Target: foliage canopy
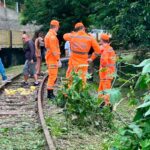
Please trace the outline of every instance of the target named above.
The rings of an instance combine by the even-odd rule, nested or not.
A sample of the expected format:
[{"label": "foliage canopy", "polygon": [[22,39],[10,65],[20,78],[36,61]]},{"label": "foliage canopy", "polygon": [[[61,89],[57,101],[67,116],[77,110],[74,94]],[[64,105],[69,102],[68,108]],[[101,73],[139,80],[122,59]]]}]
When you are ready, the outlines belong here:
[{"label": "foliage canopy", "polygon": [[150,36],[149,32],[150,22],[150,15],[149,10],[150,2],[146,0],[136,0],[132,1],[126,0],[118,1],[120,0],[78,0],[80,1],[72,0],[65,0],[61,1],[57,0],[36,0],[36,4],[34,0],[24,0],[24,8],[22,12],[23,16],[24,16],[23,23],[32,22],[36,21],[37,24],[41,24],[46,31],[48,30],[50,20],[54,18],[58,19],[61,23],[61,33],[67,32],[72,30],[75,23],[79,21],[83,21],[86,26],[94,28],[100,28],[105,29],[112,33],[113,37],[113,42],[120,47],[127,48],[142,46],[147,47],[149,46]]}]

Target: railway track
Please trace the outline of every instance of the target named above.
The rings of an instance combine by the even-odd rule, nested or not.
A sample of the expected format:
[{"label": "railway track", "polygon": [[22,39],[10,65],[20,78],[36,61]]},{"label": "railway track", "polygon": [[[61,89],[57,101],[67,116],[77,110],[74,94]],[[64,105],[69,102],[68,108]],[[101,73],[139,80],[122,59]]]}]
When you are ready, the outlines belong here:
[{"label": "railway track", "polygon": [[[27,149],[37,149],[42,150],[47,149],[46,143],[44,139],[44,135],[41,131],[41,125],[39,121],[37,99],[37,93],[39,86],[35,87],[33,85],[33,79],[29,79],[29,85],[25,87],[22,87],[22,84],[23,76],[19,75],[12,79],[11,83],[3,85],[1,88],[0,93],[0,144],[1,150],[5,150],[14,149],[18,150]],[[7,139],[9,144],[11,145],[6,144],[4,139]],[[42,81],[43,76],[38,79]],[[18,144],[19,145],[15,144],[15,143],[19,142]],[[23,141],[22,142],[21,144],[19,141]],[[39,143],[40,140],[40,145]]]},{"label": "railway track", "polygon": [[[55,150],[59,147],[66,148],[66,146],[70,147],[67,141],[59,139],[56,140],[55,137],[52,137],[50,131],[51,130],[47,125],[46,121],[47,116],[49,117],[58,114],[62,112],[62,109],[57,107],[56,105],[50,105],[49,102],[46,97],[47,96],[47,92],[46,85],[48,76],[46,74],[44,77],[40,77],[39,79],[41,84],[34,89],[32,85],[33,79],[29,80],[30,84],[28,86],[21,89],[21,82],[23,79],[23,77],[19,75],[14,78],[12,82],[13,83],[11,83],[7,85],[6,83],[5,87],[1,88],[0,95],[0,147],[5,150],[5,149],[9,150],[9,148],[4,145],[1,144],[1,139],[4,135],[1,135],[1,129],[8,130],[7,135],[8,136],[15,136],[14,134],[22,138],[27,138],[27,142],[29,145],[29,147],[22,144],[20,146],[16,146],[14,141],[14,143],[10,149],[20,150],[24,149],[41,150]],[[33,134],[35,139],[31,139],[32,137],[26,135],[30,133],[31,133]],[[62,59],[63,65],[65,62],[66,64],[68,59],[63,58],[65,59]],[[59,85],[61,77],[58,77],[58,79],[56,85]],[[58,86],[56,86],[54,90],[56,95],[57,89],[58,91]],[[17,128],[22,131],[17,131],[17,133],[13,133]],[[32,144],[37,145],[39,145],[36,147],[32,147]],[[13,94],[13,91],[12,92],[10,91],[16,89],[16,90]],[[34,141],[32,142],[28,142],[28,140],[32,140]],[[63,145],[60,143],[64,143]],[[40,145],[39,143],[40,140]]]},{"label": "railway track", "polygon": [[[21,90],[21,82],[24,78],[21,76],[17,76],[15,80],[4,88],[0,90],[0,149],[5,150],[13,149],[18,150],[26,149],[39,150],[48,150],[65,149],[75,146],[71,144],[78,139],[80,135],[76,134],[76,128],[69,136],[64,134],[61,138],[56,139],[56,137],[51,135],[51,128],[46,121],[47,117],[52,117],[56,115],[62,114],[62,109],[57,107],[56,105],[50,104],[46,97],[47,95],[46,82],[47,84],[47,75],[43,76],[45,77],[40,77],[41,82],[40,86],[33,89],[32,84],[33,79],[29,81],[30,85]],[[6,142],[1,143],[1,139],[6,137],[5,135],[15,137],[15,141],[13,141],[12,147],[8,148]],[[16,141],[18,140],[15,136],[19,136],[17,137],[22,138],[29,144],[20,144],[17,147]],[[12,89],[16,89],[15,94],[10,94],[6,90],[11,91]],[[60,84],[60,78],[59,76],[56,85]],[[57,85],[54,90],[56,95],[58,89]],[[67,62],[67,59],[62,59],[63,62]],[[14,132],[17,128],[20,131]],[[62,122],[61,115],[59,121]],[[6,133],[2,133],[2,131],[6,131]],[[33,136],[27,135],[31,133]],[[96,135],[94,138],[97,139]],[[87,142],[85,139],[85,143]],[[80,147],[80,145],[76,144]],[[62,74],[59,75],[62,76]]]},{"label": "railway track", "polygon": [[43,107],[44,105],[44,100],[46,99],[45,96],[46,91],[45,87],[48,76],[45,76],[44,79],[43,79],[38,92],[38,111],[40,120],[42,127],[45,137],[47,144],[49,150],[54,150],[56,149],[55,144],[53,140],[51,135],[50,134],[47,126],[45,120]]},{"label": "railway track", "polygon": [[[63,109],[62,108],[58,108],[56,105],[52,104],[52,101],[48,100],[47,97],[47,85],[46,87],[48,76],[45,76],[42,81],[38,92],[38,108],[39,116],[42,127],[46,141],[47,145],[49,150],[56,150],[58,147],[59,143],[60,142],[56,141],[55,136],[54,138],[51,132],[51,128],[48,127],[47,124],[46,120],[47,118],[52,116],[55,115],[62,113]],[[56,96],[57,95],[57,91],[59,88],[60,82],[61,84],[62,77],[58,77],[57,80],[56,84],[54,88],[54,92]]]},{"label": "railway track", "polygon": [[[41,84],[38,86],[34,87],[33,84],[33,79],[29,79],[29,83],[30,83],[28,86],[22,87],[22,84],[23,76],[20,74],[13,78],[11,83],[7,83],[1,86],[0,88],[0,145],[0,149],[4,150],[15,149],[15,150],[30,149],[35,150],[33,149],[40,150],[55,150],[56,148],[55,143],[54,143],[52,138],[49,133],[49,131],[45,122],[45,116],[44,112],[51,111],[52,108],[50,108],[46,97],[47,93],[46,92],[46,84],[48,75],[43,76],[45,77],[40,77],[39,80]],[[25,140],[27,137],[26,144],[22,143],[17,145],[14,140],[21,140],[17,138],[22,138]],[[14,141],[14,143],[12,142],[10,146],[6,146],[5,142],[1,142],[6,137],[11,141]],[[68,59],[62,59],[63,62],[66,63]],[[14,139],[8,138],[10,136],[14,137]],[[35,145],[37,145],[32,147],[31,143]],[[15,133],[14,130],[18,132]],[[32,137],[36,139],[31,139]],[[43,107],[44,105],[44,109],[43,111]],[[32,136],[29,135],[31,134]]]}]

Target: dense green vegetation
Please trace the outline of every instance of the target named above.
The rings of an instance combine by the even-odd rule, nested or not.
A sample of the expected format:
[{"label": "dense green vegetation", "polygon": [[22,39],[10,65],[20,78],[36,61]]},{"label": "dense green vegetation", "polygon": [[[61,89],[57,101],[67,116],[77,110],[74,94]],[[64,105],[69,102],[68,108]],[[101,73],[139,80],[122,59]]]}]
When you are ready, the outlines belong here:
[{"label": "dense green vegetation", "polygon": [[110,127],[112,126],[112,122],[111,121],[113,116],[112,115],[109,107],[106,107],[100,111],[100,109],[98,106],[102,103],[102,99],[98,98],[97,95],[90,84],[87,84],[85,85],[82,80],[78,75],[78,74],[73,72],[72,75],[73,82],[72,83],[68,89],[68,84],[70,84],[70,81],[68,80],[62,84],[62,86],[58,92],[58,94],[56,100],[57,105],[65,108],[64,110],[64,114],[66,118],[67,121],[72,123],[78,126],[84,127],[88,126],[92,126],[91,125],[97,128],[101,128],[109,126]]},{"label": "dense green vegetation", "polygon": [[73,25],[78,21],[83,21],[87,27],[96,28],[100,28],[108,30],[112,33],[113,37],[113,41],[117,47],[128,48],[135,48],[140,46],[144,46],[145,48],[149,46],[150,36],[149,32],[150,22],[150,17],[149,10],[150,2],[146,0],[133,0],[135,1],[125,0],[120,1],[118,0],[82,0],[78,1],[74,0],[65,0],[61,1],[57,0],[36,0],[36,4],[34,0],[24,0],[24,8],[22,12],[24,17],[22,21],[23,23],[32,22],[36,21],[37,24],[42,24],[44,29],[47,30],[49,27],[49,21],[54,18],[58,19],[61,23],[61,32],[67,32],[73,29]]},{"label": "dense green vegetation", "polygon": [[[150,131],[149,127],[150,123],[149,119],[150,117],[150,59],[144,61],[139,65],[126,64],[126,71],[121,74],[123,76],[117,76],[117,82],[119,82],[119,88],[106,91],[111,95],[111,102],[114,107],[114,111],[111,115],[109,110],[106,109],[106,112],[100,112],[98,106],[100,102],[95,96],[90,95],[91,87],[88,85],[84,90],[82,87],[82,82],[78,77],[74,76],[75,78],[73,85],[69,90],[65,83],[57,96],[57,105],[65,105],[64,112],[60,115],[64,117],[62,122],[57,118],[48,116],[47,122],[54,136],[65,136],[65,138],[74,137],[75,133],[79,135],[82,133],[78,126],[85,130],[87,132],[86,128],[96,131],[92,135],[100,134],[101,137],[103,133],[100,129],[105,126],[102,123],[108,122],[108,125],[114,121],[114,127],[118,126],[115,131],[113,130],[107,132],[107,141],[102,141],[97,147],[97,149],[103,145],[104,149],[121,150],[137,149],[144,150],[150,149]],[[122,48],[128,49],[131,48],[141,48],[148,49],[150,41],[150,14],[149,12],[150,2],[146,0],[121,0],[123,1],[115,0],[74,0],[37,0],[35,4],[34,0],[24,0],[24,6],[22,10],[22,24],[31,23],[35,23],[43,26],[43,30],[47,31],[49,27],[49,23],[51,19],[58,19],[61,24],[61,34],[71,31],[75,23],[82,20],[86,26],[90,28],[100,28],[105,29],[112,33],[112,39],[113,45],[117,47],[117,49]],[[121,99],[120,90],[125,93]],[[132,65],[132,73],[127,71]],[[122,107],[122,108],[118,115],[118,107]],[[129,89],[125,92],[126,85]],[[133,67],[140,67],[140,69],[136,69]],[[132,109],[132,105],[137,108]],[[134,117],[130,114],[130,113],[134,113]],[[73,127],[75,131],[72,131],[72,125]],[[124,103],[126,105],[119,106]],[[131,112],[127,112],[129,108]],[[76,133],[76,130],[81,133]],[[94,141],[92,147],[96,142]],[[70,129],[68,126],[69,122]],[[109,116],[104,116],[106,114]],[[125,120],[126,117],[128,121]]]},{"label": "dense green vegetation", "polygon": [[143,67],[141,72],[132,92],[134,93],[134,90],[139,88],[140,89],[145,89],[145,91],[138,99],[141,104],[136,108],[136,112],[134,117],[131,123],[125,125],[125,127],[120,129],[116,135],[114,136],[106,143],[105,148],[105,149],[126,150],[132,149],[133,150],[141,149],[139,150],[146,150],[150,149],[150,127],[149,129],[150,123],[150,91],[149,93],[150,85],[150,59],[146,59],[148,60],[144,60],[141,64],[137,65],[134,66],[136,67]]},{"label": "dense green vegetation", "polygon": [[[57,139],[58,147],[64,145],[59,143],[60,137],[64,143],[68,142],[69,143],[64,149],[69,145],[68,149],[72,149],[72,147],[78,147],[78,149],[91,149],[118,150],[149,150],[150,146],[149,139],[150,130],[149,127],[150,123],[149,119],[150,115],[150,95],[149,91],[150,87],[150,59],[146,59],[138,65],[136,65],[125,63],[129,67],[130,65],[134,69],[133,73],[127,72],[123,75],[117,75],[117,82],[119,82],[119,87],[104,91],[111,95],[111,103],[113,106],[113,110],[112,114],[106,105],[102,110],[99,107],[101,100],[97,98],[97,94],[93,85],[94,84],[89,84],[84,87],[82,81],[78,75],[73,73],[73,80],[72,84],[68,87],[68,80],[64,80],[58,93],[55,103],[59,106],[63,108],[59,112],[63,113],[54,114],[47,117],[47,123],[51,130],[53,135]],[[86,144],[88,139],[94,139],[94,142],[93,140],[89,142],[90,146],[89,148]],[[79,143],[81,142],[83,144],[81,148]],[[95,141],[95,137],[100,140]],[[78,137],[78,142],[76,141],[76,137]],[[134,68],[138,68],[137,70]]]}]

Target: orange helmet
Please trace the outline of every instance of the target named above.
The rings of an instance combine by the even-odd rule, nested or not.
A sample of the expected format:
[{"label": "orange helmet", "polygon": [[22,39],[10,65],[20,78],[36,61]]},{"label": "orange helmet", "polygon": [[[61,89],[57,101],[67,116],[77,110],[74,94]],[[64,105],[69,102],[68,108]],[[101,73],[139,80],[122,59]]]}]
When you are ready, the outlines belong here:
[{"label": "orange helmet", "polygon": [[59,21],[55,20],[51,20],[50,25],[59,26]]},{"label": "orange helmet", "polygon": [[79,22],[75,24],[75,28],[82,27],[84,27],[83,23],[81,22]]},{"label": "orange helmet", "polygon": [[109,41],[110,38],[108,34],[103,33],[102,35],[101,33],[101,39],[104,40]]}]

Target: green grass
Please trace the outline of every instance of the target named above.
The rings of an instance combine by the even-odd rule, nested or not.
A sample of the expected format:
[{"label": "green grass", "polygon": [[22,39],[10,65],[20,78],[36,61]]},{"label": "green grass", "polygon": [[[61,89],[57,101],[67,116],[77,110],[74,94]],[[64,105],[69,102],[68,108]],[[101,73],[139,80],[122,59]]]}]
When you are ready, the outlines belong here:
[{"label": "green grass", "polygon": [[134,114],[134,112],[135,106],[129,106],[129,102],[126,100],[125,100],[118,106],[117,111],[118,115],[114,113],[113,127],[111,129],[103,127],[104,128],[99,130],[91,126],[87,127],[80,128],[74,125],[70,124],[66,121],[64,116],[63,113],[59,114],[55,114],[51,116],[47,116],[47,124],[49,127],[52,134],[56,141],[57,148],[60,150],[65,150],[63,149],[72,150],[76,150],[74,149],[83,150],[103,150],[103,146],[107,140],[108,141],[110,138],[110,136],[115,135],[117,131],[117,129],[124,126],[124,123],[121,121],[128,123],[131,121]]},{"label": "green grass", "polygon": [[23,65],[17,65],[19,66],[14,66],[7,68],[6,69],[6,73],[7,75],[11,74],[15,74],[20,73],[23,71]]},{"label": "green grass", "polygon": [[39,128],[37,127],[34,128],[27,131],[22,127],[24,126],[20,127],[19,126],[15,128],[1,128],[0,131],[0,149],[3,150],[44,150],[44,144],[45,146],[44,139],[44,138],[40,132],[41,132]]},{"label": "green grass", "polygon": [[[80,128],[74,125],[68,124],[63,113],[59,114],[55,114],[51,116],[47,116],[46,121],[47,119],[47,124],[49,127],[50,131],[55,139],[57,147],[58,150],[65,150],[63,149],[72,150],[105,150],[104,146],[107,141],[110,140],[110,136],[115,135],[117,131],[117,129],[124,126],[124,122],[129,123],[132,119],[134,114],[135,106],[133,106],[129,105],[129,102],[126,98],[125,100],[121,102],[119,106],[118,105],[116,113],[114,113],[114,116],[113,125],[111,129],[104,127],[102,127],[104,128],[99,130],[91,126],[87,127]],[[98,87],[98,83],[91,83],[90,81],[91,88],[90,92],[95,94],[97,91]],[[63,69],[64,70],[60,70],[59,75],[64,76],[65,74],[65,70]],[[124,89],[123,92],[123,97],[127,97],[126,96],[128,89]],[[52,104],[53,103],[49,104],[52,105]]]},{"label": "green grass", "polygon": [[72,150],[76,150],[74,149],[83,150],[103,150],[103,146],[106,141],[111,137],[109,136],[115,135],[118,128],[123,127],[124,125],[120,119],[120,117],[122,118],[124,122],[130,122],[134,113],[134,107],[129,106],[127,101],[123,101],[118,107],[117,112],[120,116],[119,118],[115,113],[115,117],[113,123],[114,127],[112,129],[106,128],[101,129],[103,130],[98,130],[91,126],[83,128],[78,128],[78,127],[74,125],[68,124],[67,123],[63,114],[54,114],[53,116],[49,117],[47,117],[47,124],[49,127],[54,138],[55,138],[57,147],[60,150],[65,150],[63,149]]}]

